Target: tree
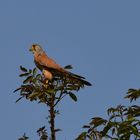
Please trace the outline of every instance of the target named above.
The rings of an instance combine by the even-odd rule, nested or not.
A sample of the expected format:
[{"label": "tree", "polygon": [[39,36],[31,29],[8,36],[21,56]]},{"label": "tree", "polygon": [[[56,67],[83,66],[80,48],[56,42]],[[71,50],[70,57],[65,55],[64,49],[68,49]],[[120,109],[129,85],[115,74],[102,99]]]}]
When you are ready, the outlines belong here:
[{"label": "tree", "polygon": [[[93,117],[88,125],[84,125],[83,128],[87,130],[83,132],[75,139],[78,140],[100,140],[103,138],[107,138],[113,140],[128,140],[132,139],[136,140],[140,139],[140,106],[135,104],[134,104],[130,106],[118,105],[118,106],[114,108],[112,107],[107,110],[108,118],[109,119],[105,119],[100,117]],[[131,102],[138,99],[140,96],[140,89],[129,89],[127,93],[127,97],[126,95],[125,98],[130,100],[130,102]]]},{"label": "tree", "polygon": [[[55,140],[56,138],[56,132],[60,131],[61,129],[56,128],[55,123],[55,118],[58,113],[59,115],[59,110],[56,110],[56,107],[59,103],[65,96],[69,96],[72,100],[77,101],[77,98],[75,94],[73,93],[78,91],[85,86],[84,83],[79,81],[79,83],[77,80],[75,81],[68,76],[67,75],[62,77],[63,76],[55,76],[51,81],[46,80],[43,75],[38,73],[37,70],[37,68],[27,70],[27,69],[21,66],[20,67],[22,73],[18,76],[26,78],[23,81],[22,85],[13,92],[15,92],[19,91],[20,95],[19,99],[16,102],[20,101],[23,97],[24,98],[31,101],[37,101],[38,103],[42,103],[48,107],[48,110],[49,114],[47,118],[50,125],[50,129],[51,131],[50,137],[48,135],[46,129],[45,131],[45,127],[40,128],[37,132],[39,134],[40,140],[46,140],[50,138],[52,140]],[[21,140],[25,140],[29,138],[24,134],[22,138],[18,139]],[[71,69],[73,68],[69,65],[64,68],[66,69]]]}]

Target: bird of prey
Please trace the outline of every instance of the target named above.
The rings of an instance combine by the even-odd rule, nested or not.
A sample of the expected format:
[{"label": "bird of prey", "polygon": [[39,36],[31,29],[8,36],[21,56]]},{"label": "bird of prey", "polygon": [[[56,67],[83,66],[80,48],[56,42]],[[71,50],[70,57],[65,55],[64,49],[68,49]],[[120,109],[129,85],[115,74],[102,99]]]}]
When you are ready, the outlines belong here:
[{"label": "bird of prey", "polygon": [[36,65],[42,72],[44,76],[47,80],[52,80],[55,76],[59,76],[61,77],[65,76],[68,77],[73,80],[77,81],[85,85],[90,86],[91,86],[91,82],[90,84],[89,82],[85,80],[85,78],[76,74],[70,72],[62,67],[58,64],[51,58],[47,55],[40,45],[36,44],[33,44],[30,49],[30,50],[34,55],[34,61]]}]

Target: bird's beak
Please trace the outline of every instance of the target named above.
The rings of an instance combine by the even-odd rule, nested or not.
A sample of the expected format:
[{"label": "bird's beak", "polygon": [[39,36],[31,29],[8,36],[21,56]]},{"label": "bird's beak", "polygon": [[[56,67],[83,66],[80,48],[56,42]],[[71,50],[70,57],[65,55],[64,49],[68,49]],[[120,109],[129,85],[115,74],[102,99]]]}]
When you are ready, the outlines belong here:
[{"label": "bird's beak", "polygon": [[30,49],[28,50],[32,52],[34,51],[34,47],[32,45]]},{"label": "bird's beak", "polygon": [[29,51],[32,52],[32,48],[30,48]]}]

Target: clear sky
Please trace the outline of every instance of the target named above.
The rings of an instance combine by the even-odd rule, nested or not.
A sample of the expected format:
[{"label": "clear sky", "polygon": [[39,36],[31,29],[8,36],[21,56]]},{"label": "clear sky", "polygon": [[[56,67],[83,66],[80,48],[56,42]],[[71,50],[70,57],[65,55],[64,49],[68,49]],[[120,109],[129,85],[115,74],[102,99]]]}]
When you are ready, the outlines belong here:
[{"label": "clear sky", "polygon": [[15,100],[19,97],[18,94],[12,94],[13,90],[20,86],[21,80],[18,76],[20,72],[18,67],[22,65],[28,68],[34,68],[33,56],[28,50],[32,43],[38,43],[43,46],[49,56],[50,56],[63,66],[70,64],[75,68],[71,71],[86,77],[93,85],[92,87],[88,87],[76,93],[78,97],[78,101],[76,103],[67,97],[61,103],[58,107],[61,113],[57,118],[57,128],[61,128],[63,131],[58,133],[57,138],[59,140],[72,140],[82,131],[81,127],[85,124],[89,122],[91,117],[99,116],[106,117],[106,109],[112,106],[114,107],[119,104],[128,104],[128,102],[123,99],[128,88],[139,88],[140,84],[140,5],[140,1],[120,0],[115,1],[111,0],[63,0],[54,1],[46,0],[0,0],[0,47],[1,51],[0,60],[1,65],[0,74],[1,81],[0,116],[0,138],[4,140],[16,140],[25,132],[30,138],[30,140],[37,140],[36,130],[47,123],[46,117],[47,115],[47,110],[45,106],[35,103],[37,102],[31,103],[29,101],[23,100],[17,104],[15,104]]}]

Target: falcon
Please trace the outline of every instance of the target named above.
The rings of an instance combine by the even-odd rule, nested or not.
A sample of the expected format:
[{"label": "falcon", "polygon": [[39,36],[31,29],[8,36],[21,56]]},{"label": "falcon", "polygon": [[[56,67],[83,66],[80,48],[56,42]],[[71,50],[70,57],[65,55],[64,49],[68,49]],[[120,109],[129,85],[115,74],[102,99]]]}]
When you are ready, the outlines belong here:
[{"label": "falcon", "polygon": [[47,55],[40,45],[36,44],[33,44],[30,49],[31,53],[32,52],[34,56],[34,61],[38,69],[40,69],[40,72],[41,70],[44,76],[47,80],[51,80],[56,76],[63,77],[67,77],[72,80],[76,82],[76,81],[88,86],[91,86],[91,82],[90,84],[89,82],[85,80],[85,78],[76,74],[72,73],[65,69],[55,62],[55,60],[54,60]]}]

